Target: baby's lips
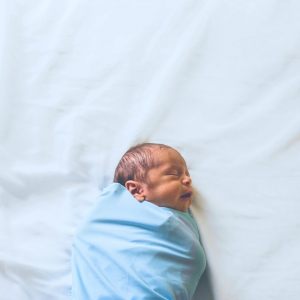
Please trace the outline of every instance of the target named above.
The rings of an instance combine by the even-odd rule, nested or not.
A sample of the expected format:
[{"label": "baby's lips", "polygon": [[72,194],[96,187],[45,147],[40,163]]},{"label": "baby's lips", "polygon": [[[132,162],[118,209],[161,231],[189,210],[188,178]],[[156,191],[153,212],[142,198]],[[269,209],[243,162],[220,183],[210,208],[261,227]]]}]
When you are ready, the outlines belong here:
[{"label": "baby's lips", "polygon": [[182,197],[191,197],[193,194],[193,190],[189,190],[189,191],[181,196]]}]

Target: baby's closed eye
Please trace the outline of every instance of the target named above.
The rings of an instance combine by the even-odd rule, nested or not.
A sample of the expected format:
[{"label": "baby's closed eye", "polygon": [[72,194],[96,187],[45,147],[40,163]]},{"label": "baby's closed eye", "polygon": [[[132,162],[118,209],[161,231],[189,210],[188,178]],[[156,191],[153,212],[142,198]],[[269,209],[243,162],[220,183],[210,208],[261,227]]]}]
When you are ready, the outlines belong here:
[{"label": "baby's closed eye", "polygon": [[168,172],[167,171],[166,175],[173,176],[179,176],[180,174],[181,173],[176,170],[172,170]]}]

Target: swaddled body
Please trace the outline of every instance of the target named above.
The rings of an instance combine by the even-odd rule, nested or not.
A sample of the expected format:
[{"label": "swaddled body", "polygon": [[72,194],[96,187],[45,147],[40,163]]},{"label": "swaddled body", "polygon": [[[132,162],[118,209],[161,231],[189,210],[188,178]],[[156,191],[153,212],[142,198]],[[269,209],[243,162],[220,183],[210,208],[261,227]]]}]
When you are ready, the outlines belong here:
[{"label": "swaddled body", "polygon": [[[132,175],[123,172],[129,168],[119,163],[115,174],[115,181],[121,182],[109,185],[79,225],[74,236],[72,252],[72,272],[73,282],[71,298],[76,300],[87,299],[91,300],[114,299],[170,299],[192,299],[199,280],[205,268],[205,256],[199,241],[199,233],[195,222],[187,210],[192,201],[193,191],[185,161],[177,151],[166,146],[159,152],[151,152],[155,157],[155,163],[147,171],[146,177]],[[116,180],[120,165],[121,169],[121,180]],[[133,168],[134,174],[141,174],[141,169]],[[138,160],[142,166],[146,166],[144,155],[144,161]],[[129,161],[125,154],[122,159]],[[133,166],[135,161],[131,160]]]},{"label": "swaddled body", "polygon": [[201,275],[205,267],[205,258],[203,250],[199,242],[199,234],[194,220],[188,212],[182,212],[168,208],[162,208],[145,201],[141,203],[132,200],[132,196],[127,189],[117,182],[108,186],[78,227],[73,240],[72,267],[73,282],[72,299],[80,300],[124,299],[148,300],[161,299],[191,299],[194,293]]}]

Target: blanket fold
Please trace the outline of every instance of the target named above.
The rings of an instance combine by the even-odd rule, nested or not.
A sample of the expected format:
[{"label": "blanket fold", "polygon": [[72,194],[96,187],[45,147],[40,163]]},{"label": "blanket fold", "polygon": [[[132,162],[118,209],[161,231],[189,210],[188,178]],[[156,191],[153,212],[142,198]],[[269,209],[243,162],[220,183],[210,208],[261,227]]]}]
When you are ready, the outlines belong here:
[{"label": "blanket fold", "polygon": [[169,208],[159,207],[147,201],[138,202],[125,187],[117,183],[113,183],[106,188],[78,226],[73,238],[72,255],[72,284],[71,299],[81,300],[128,299],[144,300],[163,299],[192,299],[199,280],[205,268],[206,262],[204,253],[199,241],[199,235],[196,223],[189,212],[182,212]]}]

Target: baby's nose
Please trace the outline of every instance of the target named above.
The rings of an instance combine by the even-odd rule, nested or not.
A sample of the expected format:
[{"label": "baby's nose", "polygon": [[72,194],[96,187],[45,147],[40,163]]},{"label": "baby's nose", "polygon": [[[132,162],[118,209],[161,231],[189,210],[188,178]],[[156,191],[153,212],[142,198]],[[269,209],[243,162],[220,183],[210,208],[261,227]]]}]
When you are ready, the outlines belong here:
[{"label": "baby's nose", "polygon": [[192,180],[189,176],[185,176],[185,178],[183,180],[183,184],[187,185],[188,186],[192,184]]}]

